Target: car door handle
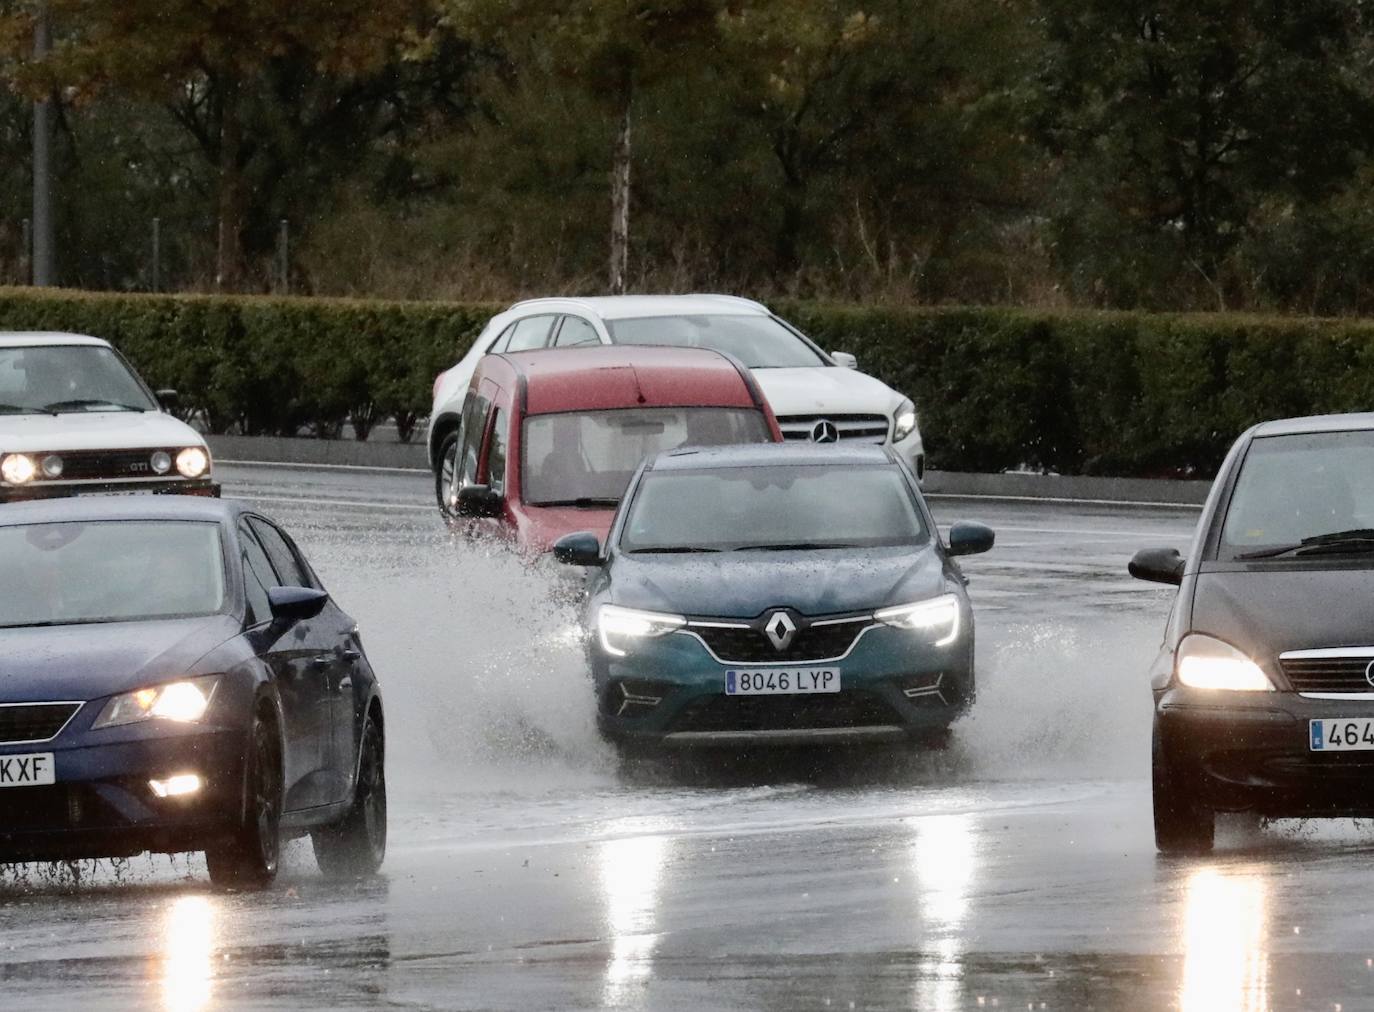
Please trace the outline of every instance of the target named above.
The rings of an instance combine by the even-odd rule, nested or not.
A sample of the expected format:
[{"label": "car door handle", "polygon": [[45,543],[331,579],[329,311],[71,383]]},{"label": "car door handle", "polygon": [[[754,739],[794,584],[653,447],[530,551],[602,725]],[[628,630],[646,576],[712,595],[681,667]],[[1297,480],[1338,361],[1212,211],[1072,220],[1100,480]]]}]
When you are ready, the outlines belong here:
[{"label": "car door handle", "polygon": [[334,659],[332,655],[326,654],[315,656],[311,663],[316,668],[325,668],[331,665]]},{"label": "car door handle", "polygon": [[351,648],[347,648],[342,651],[342,658],[347,662],[353,663],[361,659],[361,651]]}]

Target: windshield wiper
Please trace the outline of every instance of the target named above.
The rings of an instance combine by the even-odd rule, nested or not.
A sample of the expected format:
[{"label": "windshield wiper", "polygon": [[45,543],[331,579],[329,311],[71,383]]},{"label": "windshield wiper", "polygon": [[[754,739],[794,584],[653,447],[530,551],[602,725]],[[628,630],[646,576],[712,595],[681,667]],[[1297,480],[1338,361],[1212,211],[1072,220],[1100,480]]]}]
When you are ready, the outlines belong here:
[{"label": "windshield wiper", "polygon": [[0,403],[0,413],[7,414],[56,414],[45,408],[12,404],[8,403]]},{"label": "windshield wiper", "polygon": [[843,549],[856,547],[850,544],[834,543],[804,542],[796,543],[770,544],[742,546],[735,551],[779,551]]},{"label": "windshield wiper", "polygon": [[717,553],[723,550],[718,548],[699,546],[661,546],[657,547],[649,547],[630,550],[629,554],[675,554],[698,553]]},{"label": "windshield wiper", "polygon": [[530,504],[542,507],[578,507],[615,506],[619,504],[619,499],[610,497],[580,497],[569,499],[539,502]]},{"label": "windshield wiper", "polygon": [[76,409],[97,406],[102,406],[117,410],[145,413],[147,409],[140,407],[118,403],[103,399],[86,398],[54,402],[46,405],[44,409],[55,414],[68,409]]},{"label": "windshield wiper", "polygon": [[1236,555],[1236,560],[1250,560],[1276,558],[1285,555],[1333,554],[1374,552],[1374,528],[1362,528],[1329,533],[1306,538],[1300,542]]}]

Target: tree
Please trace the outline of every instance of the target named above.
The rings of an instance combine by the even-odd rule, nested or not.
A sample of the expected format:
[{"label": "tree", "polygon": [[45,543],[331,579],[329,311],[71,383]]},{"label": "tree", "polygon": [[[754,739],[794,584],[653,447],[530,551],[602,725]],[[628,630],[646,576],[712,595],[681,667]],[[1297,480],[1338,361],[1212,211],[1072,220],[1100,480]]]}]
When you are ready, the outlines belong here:
[{"label": "tree", "polygon": [[517,68],[522,60],[547,61],[563,79],[587,91],[615,122],[615,137],[610,159],[610,201],[611,209],[609,287],[614,294],[623,292],[627,284],[635,95],[667,75],[689,73],[714,40],[717,16],[725,0],[585,0],[574,5],[558,0],[448,0],[453,21],[461,30],[498,43],[514,58]]}]

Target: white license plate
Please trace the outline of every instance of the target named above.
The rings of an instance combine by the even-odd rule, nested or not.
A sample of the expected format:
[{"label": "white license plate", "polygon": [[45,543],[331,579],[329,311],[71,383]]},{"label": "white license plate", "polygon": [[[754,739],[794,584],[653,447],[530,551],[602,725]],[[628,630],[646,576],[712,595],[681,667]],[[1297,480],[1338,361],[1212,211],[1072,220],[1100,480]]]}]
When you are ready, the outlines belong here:
[{"label": "white license plate", "polygon": [[1309,746],[1311,751],[1357,751],[1374,750],[1374,718],[1338,718],[1334,719],[1318,719],[1309,721]]},{"label": "white license plate", "polygon": [[841,674],[838,668],[804,668],[792,669],[726,670],[726,695],[757,695],[835,693],[840,691]]},{"label": "white license plate", "polygon": [[22,755],[0,755],[0,788],[51,785],[55,783],[55,770],[54,755],[50,753]]}]

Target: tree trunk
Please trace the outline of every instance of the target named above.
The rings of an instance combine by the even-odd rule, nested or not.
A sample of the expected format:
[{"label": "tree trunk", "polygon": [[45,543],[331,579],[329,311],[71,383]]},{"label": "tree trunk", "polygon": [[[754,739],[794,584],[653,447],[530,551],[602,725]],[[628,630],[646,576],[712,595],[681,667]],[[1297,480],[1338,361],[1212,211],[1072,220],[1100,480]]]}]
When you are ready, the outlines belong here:
[{"label": "tree trunk", "polygon": [[217,214],[216,289],[221,292],[235,292],[241,287],[244,258],[242,240],[245,201],[243,172],[241,163],[242,143],[242,124],[239,116],[237,83],[232,82],[225,85],[221,112],[218,177]]},{"label": "tree trunk", "polygon": [[609,286],[612,294],[623,294],[625,290],[629,251],[630,194],[631,162],[632,91],[628,86],[624,92],[625,97],[620,124],[614,145],[611,175],[611,194],[612,214],[610,243]]}]

